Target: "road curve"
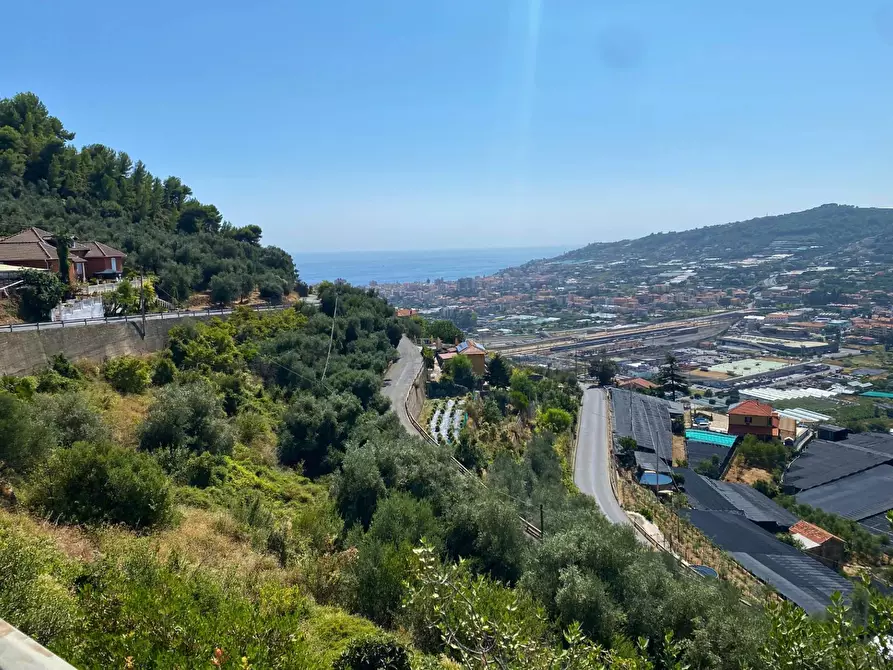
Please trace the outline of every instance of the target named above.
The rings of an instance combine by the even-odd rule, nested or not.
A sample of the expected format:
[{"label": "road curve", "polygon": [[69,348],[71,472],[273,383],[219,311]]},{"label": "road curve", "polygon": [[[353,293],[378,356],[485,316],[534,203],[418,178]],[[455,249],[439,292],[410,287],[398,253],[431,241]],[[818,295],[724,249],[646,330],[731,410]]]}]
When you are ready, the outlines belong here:
[{"label": "road curve", "polygon": [[422,357],[419,348],[404,336],[397,346],[399,358],[388,370],[383,381],[382,394],[390,399],[392,409],[397,415],[405,429],[411,434],[417,434],[415,428],[407,415],[404,402],[415,379],[423,364]]},{"label": "road curve", "polygon": [[596,502],[608,520],[617,524],[630,524],[630,520],[614,495],[610,479],[611,458],[609,450],[610,438],[607,419],[608,407],[607,395],[603,389],[585,389],[581,407],[581,416],[574,468],[574,481],[581,492],[594,498]]}]

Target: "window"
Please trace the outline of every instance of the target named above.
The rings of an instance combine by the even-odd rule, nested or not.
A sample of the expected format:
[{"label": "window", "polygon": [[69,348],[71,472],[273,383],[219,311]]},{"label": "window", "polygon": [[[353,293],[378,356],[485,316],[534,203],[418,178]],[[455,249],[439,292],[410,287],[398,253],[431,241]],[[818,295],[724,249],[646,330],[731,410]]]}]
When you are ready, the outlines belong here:
[{"label": "window", "polygon": [[117,259],[113,257],[109,260],[111,260],[111,268],[114,272],[118,270],[117,265]]},{"label": "window", "polygon": [[752,417],[750,416],[745,416],[744,418],[744,422],[747,426],[748,425],[752,424]]}]

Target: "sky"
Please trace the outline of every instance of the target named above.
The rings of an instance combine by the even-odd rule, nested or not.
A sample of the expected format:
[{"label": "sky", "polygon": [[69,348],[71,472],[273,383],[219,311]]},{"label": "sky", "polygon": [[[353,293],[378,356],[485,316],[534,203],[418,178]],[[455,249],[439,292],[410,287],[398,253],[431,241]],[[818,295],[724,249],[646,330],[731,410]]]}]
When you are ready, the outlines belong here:
[{"label": "sky", "polygon": [[0,74],[0,97],[33,90],[82,144],[103,143],[144,161],[157,176],[179,175],[202,201],[215,204],[234,225],[259,224],[265,241],[293,251],[516,247],[607,241],[798,210],[830,202],[872,206],[893,205],[893,0],[751,0],[747,2],[614,0],[293,0],[289,2],[198,0],[138,3],[53,1],[14,3],[4,9],[4,54]]}]

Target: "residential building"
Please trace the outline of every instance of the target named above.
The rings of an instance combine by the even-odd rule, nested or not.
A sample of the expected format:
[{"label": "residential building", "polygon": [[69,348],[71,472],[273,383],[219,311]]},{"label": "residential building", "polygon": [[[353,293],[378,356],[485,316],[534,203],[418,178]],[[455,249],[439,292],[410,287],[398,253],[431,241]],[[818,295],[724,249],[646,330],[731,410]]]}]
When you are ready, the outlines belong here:
[{"label": "residential building", "polygon": [[486,372],[486,348],[474,340],[470,339],[437,354],[438,361],[442,367],[449,359],[458,355],[467,356],[471,361],[474,373],[479,376],[484,376]]},{"label": "residential building", "polygon": [[778,415],[774,413],[772,406],[753,399],[742,402],[728,410],[729,425],[728,430],[729,435],[754,435],[766,439],[778,436]]},{"label": "residential building", "polygon": [[[36,227],[30,227],[15,235],[0,239],[0,263],[17,266],[47,270],[58,273],[61,267],[54,234]],[[87,242],[75,240],[69,249],[69,282],[84,281],[92,277],[113,279],[120,278],[123,272],[124,253],[100,242]]]},{"label": "residential building", "polygon": [[827,565],[837,568],[843,560],[845,551],[845,543],[842,539],[807,521],[801,520],[789,528],[790,535],[801,544],[805,552],[808,553]]}]

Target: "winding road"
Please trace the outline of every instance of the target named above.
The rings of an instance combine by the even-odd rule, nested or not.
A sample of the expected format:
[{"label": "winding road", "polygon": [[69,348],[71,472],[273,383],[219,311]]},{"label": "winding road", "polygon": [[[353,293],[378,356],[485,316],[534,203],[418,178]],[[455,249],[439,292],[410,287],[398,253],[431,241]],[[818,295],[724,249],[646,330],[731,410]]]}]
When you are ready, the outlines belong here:
[{"label": "winding road", "polygon": [[421,354],[417,346],[404,336],[399,343],[397,347],[399,358],[388,370],[383,381],[382,394],[390,399],[392,409],[397,415],[401,423],[410,434],[417,434],[415,428],[407,415],[404,402],[423,363]]},{"label": "winding road", "polygon": [[614,495],[610,479],[611,458],[609,449],[610,437],[607,418],[608,408],[607,394],[603,389],[593,388],[584,391],[581,409],[581,417],[574,469],[574,481],[581,492],[594,498],[596,502],[608,520],[617,524],[630,524],[630,520]]}]

